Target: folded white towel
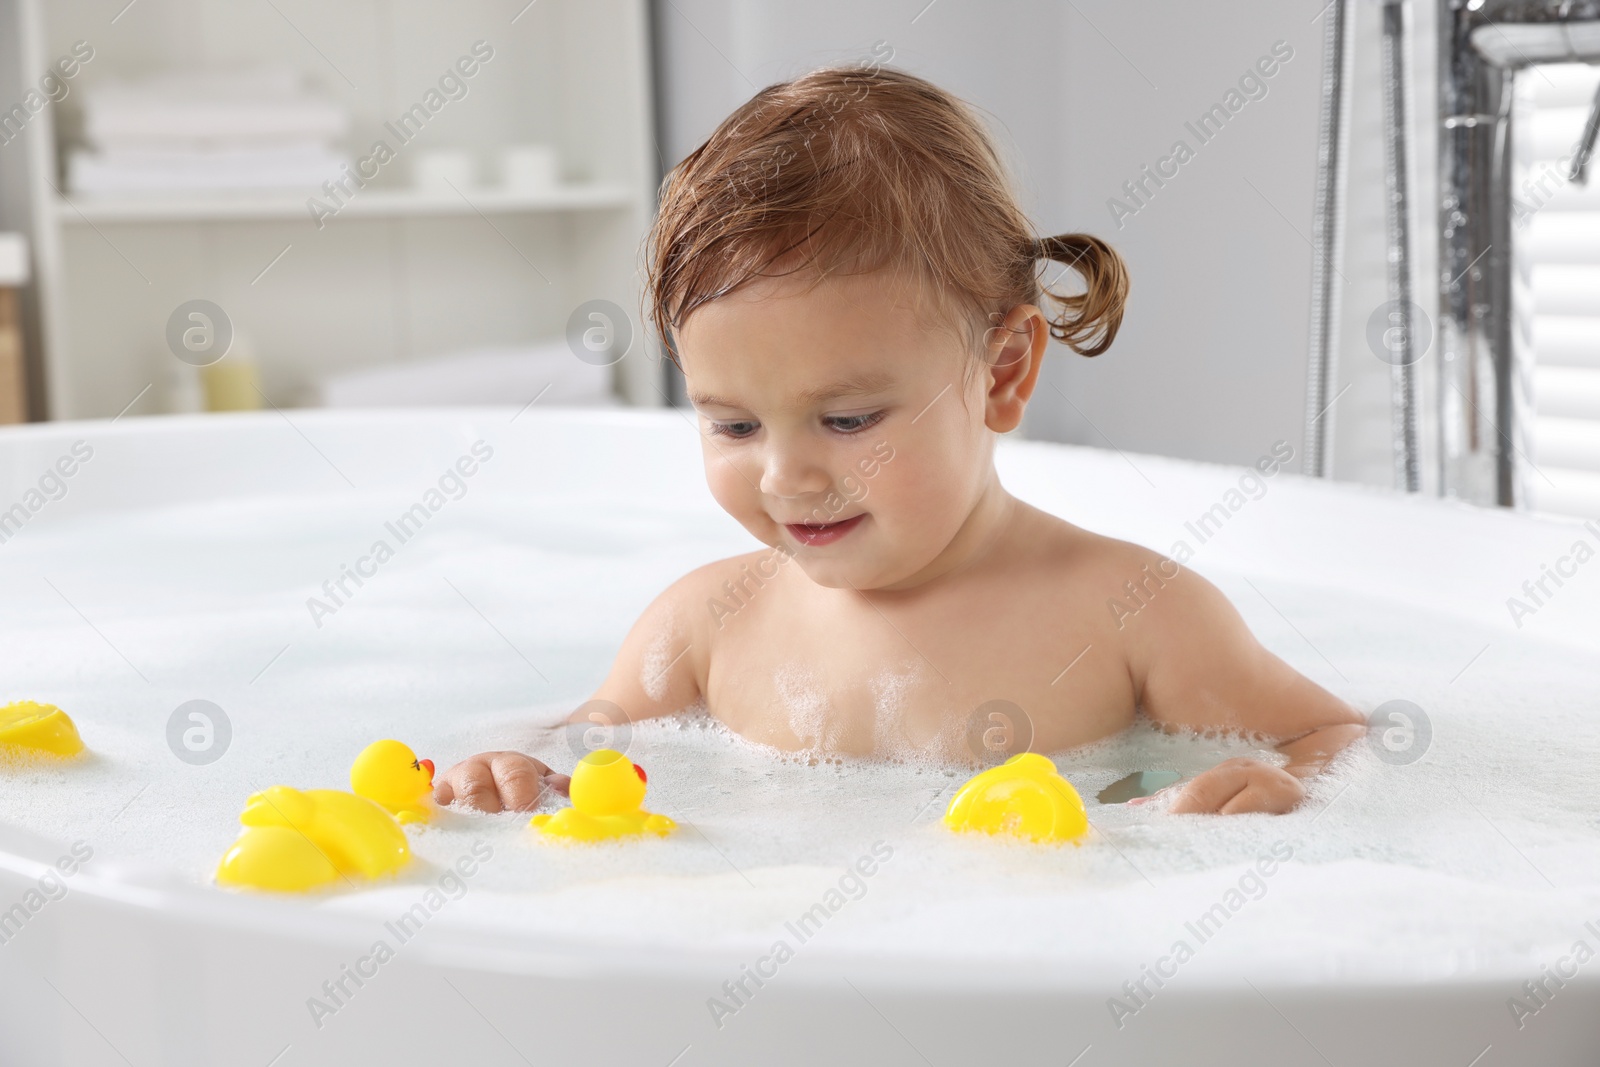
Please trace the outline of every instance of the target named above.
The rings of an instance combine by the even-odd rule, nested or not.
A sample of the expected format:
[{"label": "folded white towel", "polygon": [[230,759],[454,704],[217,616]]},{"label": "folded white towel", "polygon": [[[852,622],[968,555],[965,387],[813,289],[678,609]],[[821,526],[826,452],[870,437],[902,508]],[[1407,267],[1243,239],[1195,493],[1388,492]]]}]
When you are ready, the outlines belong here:
[{"label": "folded white towel", "polygon": [[158,144],[296,139],[323,143],[345,137],[351,124],[348,109],[328,98],[306,90],[299,75],[291,69],[268,67],[231,70],[166,71],[135,81],[108,81],[86,86],[83,92],[84,132],[91,142],[100,148],[127,147],[130,141],[154,142]]},{"label": "folded white towel", "polygon": [[348,158],[322,148],[313,152],[158,152],[103,154],[75,150],[69,157],[68,184],[75,193],[89,195],[135,192],[166,192],[211,190],[294,189],[316,190],[326,181],[339,175]]},{"label": "folded white towel", "polygon": [[236,97],[266,98],[298,96],[305,90],[305,78],[292,66],[268,65],[256,67],[183,69],[160,70],[133,81],[114,81],[101,83],[95,87],[131,89],[144,92],[165,94],[170,98],[201,96],[209,98]]},{"label": "folded white towel", "polygon": [[525,404],[537,397],[539,405],[615,406],[620,403],[611,391],[612,368],[591,365],[576,358],[563,340],[533,346],[484,348],[406,364],[385,366],[326,377],[314,383],[309,400],[313,406],[340,407],[390,407]]},{"label": "folded white towel", "polygon": [[351,124],[348,111],[329,101],[311,96],[246,99],[174,99],[164,95],[128,92],[99,94],[85,101],[85,135],[96,144],[142,138],[160,142],[256,139],[308,139],[327,142],[345,138]]},{"label": "folded white towel", "polygon": [[98,138],[93,147],[101,156],[149,159],[197,153],[267,153],[302,156],[329,150],[331,146],[324,140],[311,138],[274,138],[252,137],[201,138],[113,137]]}]

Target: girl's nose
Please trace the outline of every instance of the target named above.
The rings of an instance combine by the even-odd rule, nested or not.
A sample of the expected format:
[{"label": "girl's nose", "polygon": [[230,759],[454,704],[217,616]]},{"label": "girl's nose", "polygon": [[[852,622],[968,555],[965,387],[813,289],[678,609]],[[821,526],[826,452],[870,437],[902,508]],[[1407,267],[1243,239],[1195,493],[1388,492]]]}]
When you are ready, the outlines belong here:
[{"label": "girl's nose", "polygon": [[816,494],[827,490],[832,483],[828,472],[813,460],[804,448],[775,444],[767,450],[760,488],[764,495],[777,498],[791,498]]}]

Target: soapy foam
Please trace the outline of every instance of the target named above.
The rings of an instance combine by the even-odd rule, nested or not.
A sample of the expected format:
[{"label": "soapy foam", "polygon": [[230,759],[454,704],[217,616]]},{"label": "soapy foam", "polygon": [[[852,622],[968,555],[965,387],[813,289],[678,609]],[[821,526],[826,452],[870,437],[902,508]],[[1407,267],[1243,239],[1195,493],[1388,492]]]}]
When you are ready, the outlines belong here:
[{"label": "soapy foam", "polygon": [[[703,711],[634,724],[628,751],[651,775],[648,805],[685,825],[673,838],[584,849],[549,847],[530,836],[526,815],[450,812],[410,833],[420,862],[393,883],[309,898],[310,906],[391,916],[480,840],[495,853],[439,922],[628,943],[762,948],[878,841],[894,850],[862,896],[827,926],[827,943],[841,951],[1060,958],[1115,983],[1134,974],[1276,843],[1294,855],[1206,951],[1205,967],[1413,977],[1486,970],[1530,976],[1600,913],[1600,779],[1578,754],[1600,749],[1591,670],[1568,650],[1340,592],[1252,577],[1267,605],[1240,576],[1208,570],[1270,649],[1365,709],[1400,695],[1424,705],[1433,721],[1433,748],[1413,766],[1389,766],[1358,745],[1290,816],[1171,816],[1159,806],[1098,806],[1094,793],[1134,769],[1200,770],[1234,754],[1276,758],[1246,739],[1166,734],[1143,725],[1055,760],[1087,801],[1094,831],[1084,847],[1038,848],[949,834],[938,822],[945,802],[971,770],[920,757],[870,761],[780,754],[736,736]],[[304,601],[369,535],[375,503],[356,494],[339,501],[262,500],[178,507],[66,525],[4,546],[0,631],[7,699],[39,699],[70,710],[93,753],[83,763],[0,769],[0,806],[7,822],[205,883],[234,835],[245,796],[272,784],[344,788],[353,755],[376,737],[396,736],[443,767],[476,751],[516,747],[567,770],[576,758],[560,721],[594,691],[637,613],[675,577],[747,545],[707,521],[588,506],[580,519],[546,501],[469,497],[442,514],[318,629]],[[216,701],[233,721],[233,747],[214,765],[187,766],[166,748],[171,710],[194,697]],[[827,711],[809,667],[796,663],[777,678],[796,736],[822,743]],[[875,688],[879,726],[895,721],[902,679],[888,675]]]},{"label": "soapy foam", "polygon": [[670,655],[675,636],[675,630],[669,627],[661,630],[653,637],[644,654],[640,680],[642,687],[651,700],[660,701],[668,691]]},{"label": "soapy foam", "polygon": [[829,731],[829,710],[825,695],[813,668],[803,663],[792,663],[778,667],[772,679],[783,704],[789,728],[801,749],[823,749],[834,747],[835,739]]},{"label": "soapy foam", "polygon": [[875,750],[895,754],[913,754],[905,730],[905,697],[915,683],[918,673],[914,668],[903,673],[885,669],[871,680],[870,687],[873,694],[875,711],[874,728]]}]

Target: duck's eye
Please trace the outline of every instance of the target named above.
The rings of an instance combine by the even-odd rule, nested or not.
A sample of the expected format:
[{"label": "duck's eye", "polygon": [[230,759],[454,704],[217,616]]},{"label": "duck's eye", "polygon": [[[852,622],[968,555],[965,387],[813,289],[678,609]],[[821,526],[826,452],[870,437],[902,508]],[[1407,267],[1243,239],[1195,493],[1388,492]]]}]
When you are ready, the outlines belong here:
[{"label": "duck's eye", "polygon": [[420,759],[413,761],[411,765],[413,769],[421,769]]}]

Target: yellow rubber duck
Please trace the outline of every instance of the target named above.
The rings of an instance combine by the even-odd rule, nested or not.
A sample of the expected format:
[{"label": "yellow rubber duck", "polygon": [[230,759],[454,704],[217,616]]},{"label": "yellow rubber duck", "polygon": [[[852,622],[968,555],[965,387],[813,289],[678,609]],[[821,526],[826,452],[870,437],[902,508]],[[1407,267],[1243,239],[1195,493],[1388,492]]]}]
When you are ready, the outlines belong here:
[{"label": "yellow rubber duck", "polygon": [[1083,801],[1072,785],[1058,773],[1051,760],[1037,753],[1022,753],[971,778],[953,797],[942,820],[951,830],[1001,833],[1038,842],[1061,842],[1071,840],[1076,844],[1089,828]]},{"label": "yellow rubber duck", "polygon": [[275,786],[251,796],[239,818],[245,828],[222,858],[215,875],[218,884],[282,891],[305,891],[342,879],[375,878],[397,871],[409,861],[411,853],[406,837],[397,820],[375,801],[347,792],[317,789],[302,791],[285,786]]},{"label": "yellow rubber duck", "polygon": [[73,721],[66,713],[56,706],[28,701],[20,701],[0,707],[0,756],[15,755],[46,755],[69,757],[79,754],[85,747]]},{"label": "yellow rubber duck", "polygon": [[431,799],[435,767],[431,760],[417,758],[409,747],[396,740],[381,740],[368,745],[358,756],[350,769],[350,784],[353,792],[376,802],[393,814],[403,824],[429,821],[434,811]]},{"label": "yellow rubber duck", "polygon": [[587,753],[572,772],[569,794],[572,805],[553,814],[539,814],[532,817],[529,825],[549,836],[582,841],[596,841],[651,833],[664,836],[676,828],[676,822],[663,815],[650,813],[640,808],[646,794],[647,776],[643,769],[615,750],[603,749]]}]

